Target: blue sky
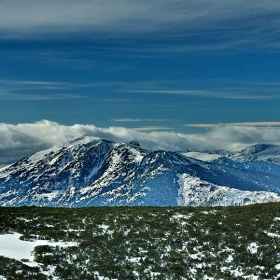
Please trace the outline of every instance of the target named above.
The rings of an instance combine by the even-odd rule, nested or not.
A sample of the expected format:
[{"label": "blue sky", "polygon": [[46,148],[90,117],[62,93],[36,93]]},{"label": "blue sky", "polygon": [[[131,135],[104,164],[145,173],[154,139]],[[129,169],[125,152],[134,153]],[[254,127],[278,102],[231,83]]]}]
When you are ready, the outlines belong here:
[{"label": "blue sky", "polygon": [[200,0],[192,1],[173,0],[150,1],[122,0],[112,1],[82,0],[78,1],[54,0],[47,1],[25,0],[2,0],[0,10],[0,122],[7,127],[23,123],[32,124],[45,120],[70,127],[75,124],[96,126],[100,128],[121,127],[141,132],[149,132],[156,131],[187,134],[198,133],[207,133],[212,126],[223,124],[228,125],[261,127],[266,126],[279,127],[280,87],[280,17],[280,2],[276,0],[257,1]]}]

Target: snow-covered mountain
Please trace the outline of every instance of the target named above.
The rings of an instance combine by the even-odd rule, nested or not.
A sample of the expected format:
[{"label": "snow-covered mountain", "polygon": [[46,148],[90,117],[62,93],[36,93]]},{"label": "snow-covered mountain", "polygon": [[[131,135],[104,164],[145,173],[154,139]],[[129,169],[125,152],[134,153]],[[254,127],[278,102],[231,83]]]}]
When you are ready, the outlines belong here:
[{"label": "snow-covered mountain", "polygon": [[246,149],[229,152],[203,153],[184,153],[164,151],[149,151],[142,148],[137,142],[121,143],[90,137],[83,137],[70,140],[62,145],[58,146],[36,153],[0,170],[0,206],[36,205],[45,206],[61,206],[72,207],[110,205],[145,205],[164,206],[187,205],[240,205],[273,201],[280,201],[280,148],[276,146],[259,145],[250,147]]}]

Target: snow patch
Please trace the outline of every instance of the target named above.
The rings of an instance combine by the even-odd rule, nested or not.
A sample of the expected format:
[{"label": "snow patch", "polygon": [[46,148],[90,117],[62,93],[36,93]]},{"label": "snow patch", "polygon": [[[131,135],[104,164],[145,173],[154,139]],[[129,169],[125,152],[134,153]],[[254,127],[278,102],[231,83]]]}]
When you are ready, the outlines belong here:
[{"label": "snow patch", "polygon": [[78,243],[74,242],[51,242],[47,240],[39,240],[27,241],[21,240],[19,239],[21,235],[22,234],[16,233],[12,233],[14,234],[8,234],[0,235],[0,255],[2,255],[8,258],[11,258],[16,259],[20,261],[23,259],[28,259],[29,261],[24,263],[30,266],[36,266],[39,264],[38,263],[34,261],[34,256],[33,258],[32,252],[36,246],[42,245],[57,246],[65,247],[72,246],[78,246]]},{"label": "snow patch", "polygon": [[248,251],[252,254],[256,254],[258,251],[258,246],[256,242],[253,242],[249,244],[247,248]]}]

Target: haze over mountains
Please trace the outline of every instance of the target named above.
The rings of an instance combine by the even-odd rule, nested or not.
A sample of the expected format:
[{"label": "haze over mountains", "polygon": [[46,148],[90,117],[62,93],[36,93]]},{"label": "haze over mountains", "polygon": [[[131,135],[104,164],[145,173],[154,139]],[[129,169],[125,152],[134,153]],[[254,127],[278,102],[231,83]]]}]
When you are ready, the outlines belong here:
[{"label": "haze over mountains", "polygon": [[234,151],[196,152],[187,151],[183,152],[157,151],[150,151],[142,148],[138,142],[121,143],[93,137],[80,137],[69,140],[65,143],[34,154],[0,170],[0,206],[18,206],[25,205],[74,207],[87,206],[145,205],[164,206],[189,205],[195,206],[200,205],[212,206],[219,205],[242,205],[274,201],[280,201],[280,147],[275,145],[256,145]]}]

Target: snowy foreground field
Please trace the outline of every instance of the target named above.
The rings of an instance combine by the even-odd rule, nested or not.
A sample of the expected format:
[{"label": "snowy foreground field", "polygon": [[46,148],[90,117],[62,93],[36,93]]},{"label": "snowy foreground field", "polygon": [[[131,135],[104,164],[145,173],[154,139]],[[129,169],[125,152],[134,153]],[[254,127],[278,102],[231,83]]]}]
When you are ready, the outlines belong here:
[{"label": "snowy foreground field", "polygon": [[237,207],[215,207],[211,208],[193,207],[104,207],[68,209],[64,208],[46,208],[28,207],[10,208],[0,207],[0,279],[55,279],[208,279],[280,279],[280,203],[275,203]]}]

